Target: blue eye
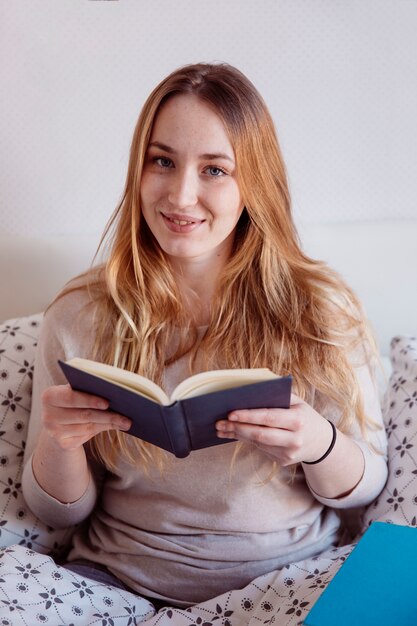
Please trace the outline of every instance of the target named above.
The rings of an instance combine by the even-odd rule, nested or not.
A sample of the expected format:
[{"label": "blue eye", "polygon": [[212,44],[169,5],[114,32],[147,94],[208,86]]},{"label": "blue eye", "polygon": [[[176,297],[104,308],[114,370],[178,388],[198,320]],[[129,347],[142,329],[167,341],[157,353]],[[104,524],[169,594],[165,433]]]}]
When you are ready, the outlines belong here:
[{"label": "blue eye", "polygon": [[169,158],[165,157],[158,157],[154,159],[154,162],[158,164],[160,167],[165,168],[169,168],[173,166],[173,164],[171,160]]},{"label": "blue eye", "polygon": [[214,166],[211,166],[207,168],[207,170],[212,177],[218,177],[226,174],[225,171],[218,167]]}]

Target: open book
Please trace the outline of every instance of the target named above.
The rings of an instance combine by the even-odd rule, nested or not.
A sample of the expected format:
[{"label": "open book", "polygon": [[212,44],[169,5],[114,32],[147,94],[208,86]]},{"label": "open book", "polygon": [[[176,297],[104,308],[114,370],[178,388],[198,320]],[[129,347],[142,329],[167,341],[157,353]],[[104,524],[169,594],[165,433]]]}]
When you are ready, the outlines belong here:
[{"label": "open book", "polygon": [[125,415],[133,421],[128,433],[172,453],[181,458],[193,451],[234,440],[217,438],[215,423],[221,419],[225,419],[232,410],[258,408],[289,408],[292,377],[279,377],[267,368],[248,369],[214,370],[194,375],[181,382],[169,398],[160,386],[140,375],[112,366],[81,358],[75,358],[66,362],[58,361],[72,389],[93,394],[109,400],[109,410]]}]

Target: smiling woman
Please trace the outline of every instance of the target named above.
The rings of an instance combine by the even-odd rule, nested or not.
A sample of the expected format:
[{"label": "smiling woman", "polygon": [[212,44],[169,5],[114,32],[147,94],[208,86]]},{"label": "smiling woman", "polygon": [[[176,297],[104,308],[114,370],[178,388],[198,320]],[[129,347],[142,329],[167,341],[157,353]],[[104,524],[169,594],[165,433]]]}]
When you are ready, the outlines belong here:
[{"label": "smiling woman", "polygon": [[[53,302],[44,319],[36,358],[32,409],[23,480],[25,498],[37,516],[50,526],[86,523],[75,535],[65,566],[101,578],[162,603],[184,607],[248,584],[254,578],[325,550],[340,540],[340,518],[335,509],[362,506],[375,498],[386,482],[386,440],[373,376],[373,342],[356,296],[334,271],[303,254],[293,222],[285,168],[270,115],[258,91],[240,71],[225,64],[197,64],[178,69],[160,82],[145,102],[134,133],[124,194],[103,235],[110,249],[107,261],[73,280]],[[109,410],[107,400],[69,389],[57,362],[74,357],[93,359],[138,373],[161,385],[168,394],[187,376],[209,369],[268,368],[279,375],[293,375],[294,391],[289,409],[272,408],[261,395],[256,409],[233,410],[216,424],[219,445],[192,452],[186,459],[178,459],[126,433],[131,422]]]}]

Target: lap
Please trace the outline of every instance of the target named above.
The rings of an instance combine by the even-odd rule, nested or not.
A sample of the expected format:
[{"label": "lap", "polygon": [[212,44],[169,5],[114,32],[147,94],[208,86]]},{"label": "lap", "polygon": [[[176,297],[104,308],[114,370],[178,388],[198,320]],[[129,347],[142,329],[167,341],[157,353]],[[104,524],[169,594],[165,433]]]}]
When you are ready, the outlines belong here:
[{"label": "lap", "polygon": [[[94,580],[103,584],[108,585],[127,591],[132,591],[123,582],[109,571],[105,566],[86,560],[80,559],[69,562],[63,563],[62,567],[86,578]],[[166,602],[161,601],[155,598],[144,596],[140,596],[150,602],[157,611],[167,606]]]},{"label": "lap", "polygon": [[292,626],[302,620],[351,550],[351,546],[332,549],[321,555],[289,566],[258,578],[241,590],[233,590],[199,605],[185,609],[166,607],[156,614],[153,605],[146,599],[121,588],[86,577],[56,564],[51,557],[40,554],[16,544],[0,552],[0,617],[4,626],[33,626],[38,623],[50,626],[85,626],[89,624],[112,626],[135,626],[143,622],[148,626],[187,626],[206,623],[227,623],[231,626],[256,626],[273,621],[275,626]]}]

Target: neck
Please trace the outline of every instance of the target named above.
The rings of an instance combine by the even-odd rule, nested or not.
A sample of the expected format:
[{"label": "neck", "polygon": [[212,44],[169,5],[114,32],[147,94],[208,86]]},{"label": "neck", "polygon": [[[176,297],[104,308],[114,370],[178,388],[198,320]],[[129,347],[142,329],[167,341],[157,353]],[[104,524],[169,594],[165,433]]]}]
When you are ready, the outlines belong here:
[{"label": "neck", "polygon": [[186,310],[196,325],[200,326],[209,324],[211,302],[215,292],[219,272],[214,273],[212,268],[206,272],[201,272],[197,270],[200,268],[193,268],[188,266],[185,271],[184,267],[178,268],[174,268],[178,284]]},{"label": "neck", "polygon": [[219,279],[225,266],[228,256],[224,254],[220,251],[215,257],[208,260],[200,259],[173,259],[171,262],[185,306],[190,315],[198,326],[209,324],[211,303],[218,284]]}]

